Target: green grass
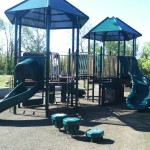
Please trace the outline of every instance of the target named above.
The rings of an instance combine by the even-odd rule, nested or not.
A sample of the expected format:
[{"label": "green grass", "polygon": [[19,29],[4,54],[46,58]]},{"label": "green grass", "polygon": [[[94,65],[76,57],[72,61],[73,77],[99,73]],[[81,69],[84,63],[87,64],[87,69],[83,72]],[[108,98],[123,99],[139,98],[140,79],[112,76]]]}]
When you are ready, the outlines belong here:
[{"label": "green grass", "polygon": [[9,78],[13,76],[11,75],[0,75],[0,88],[5,87],[7,87],[6,82],[7,81],[9,81],[11,79]]}]

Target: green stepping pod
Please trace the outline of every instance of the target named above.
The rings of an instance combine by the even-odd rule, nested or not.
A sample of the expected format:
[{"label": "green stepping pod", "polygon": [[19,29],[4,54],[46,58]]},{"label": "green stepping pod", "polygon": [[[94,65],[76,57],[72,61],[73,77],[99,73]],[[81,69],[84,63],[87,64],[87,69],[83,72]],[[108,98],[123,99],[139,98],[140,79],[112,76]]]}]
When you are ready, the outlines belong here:
[{"label": "green stepping pod", "polygon": [[97,129],[93,128],[95,129],[90,129],[86,131],[86,136],[91,139],[91,142],[97,142],[101,140],[102,138],[103,140],[104,132],[104,131],[100,129]]},{"label": "green stepping pod", "polygon": [[65,130],[67,133],[74,134],[79,130],[80,123],[80,119],[77,117],[68,117],[64,119],[63,120],[63,124],[65,128]]},{"label": "green stepping pod", "polygon": [[61,129],[59,128],[63,128],[63,120],[66,116],[67,118],[67,114],[62,113],[59,113],[51,115],[52,124],[56,126],[54,127]]}]

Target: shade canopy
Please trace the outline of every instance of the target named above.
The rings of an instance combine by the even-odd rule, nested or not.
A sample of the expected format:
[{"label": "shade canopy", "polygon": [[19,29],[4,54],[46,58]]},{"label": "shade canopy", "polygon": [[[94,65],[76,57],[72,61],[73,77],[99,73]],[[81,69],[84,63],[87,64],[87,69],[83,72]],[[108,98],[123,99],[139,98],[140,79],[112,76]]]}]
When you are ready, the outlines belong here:
[{"label": "shade canopy", "polygon": [[[15,18],[17,17],[18,21],[19,20],[17,24],[20,24],[24,26],[34,27],[44,29],[48,28],[47,27],[46,17],[50,17],[51,23],[51,29],[62,29],[77,28],[77,27],[81,28],[86,22],[86,21],[90,18],[78,9],[65,0],[26,0],[16,5],[5,11],[5,13],[8,18],[12,24],[15,24]],[[79,25],[78,23],[79,21]]]},{"label": "shade canopy", "polygon": [[127,24],[118,18],[113,17],[111,18],[108,17],[106,18],[92,29],[86,34],[83,38],[91,39],[101,41],[119,41],[117,40],[124,41],[124,40],[126,41],[142,36],[142,34],[138,32]]}]

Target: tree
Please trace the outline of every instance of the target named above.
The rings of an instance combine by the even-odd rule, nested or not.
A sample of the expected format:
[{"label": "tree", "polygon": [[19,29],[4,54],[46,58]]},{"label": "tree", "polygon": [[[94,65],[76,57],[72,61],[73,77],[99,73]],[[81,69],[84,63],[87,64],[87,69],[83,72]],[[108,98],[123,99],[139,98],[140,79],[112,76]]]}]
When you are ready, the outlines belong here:
[{"label": "tree", "polygon": [[3,30],[4,30],[4,22],[0,17],[0,31]]},{"label": "tree", "polygon": [[[118,51],[118,41],[109,41],[111,42],[107,42],[105,43],[106,49],[106,54],[110,54],[110,51],[112,55],[117,55]],[[126,51],[125,49],[126,56],[132,56],[132,52],[133,48],[132,40],[128,41],[126,41]],[[124,42],[121,41],[120,44],[120,55],[123,55],[124,51]],[[138,52],[138,44],[136,44],[136,49]]]},{"label": "tree", "polygon": [[[98,41],[96,41],[95,44],[95,53],[100,54],[100,45]],[[93,53],[94,47],[94,43],[90,43],[90,53]]]},{"label": "tree", "polygon": [[4,28],[5,32],[6,46],[6,67],[5,65],[6,70],[6,74],[13,74],[14,70],[13,62],[14,62],[13,58],[14,48],[14,29],[13,24],[12,26],[9,22],[8,24],[6,23],[5,22]]},{"label": "tree", "polygon": [[[0,47],[2,56],[4,65],[6,67],[3,67],[3,73],[10,74],[14,73],[13,72],[13,53],[14,49],[13,42],[14,33],[13,26],[9,23],[4,22],[1,18],[0,21],[0,30],[4,36],[3,35],[4,39],[2,39],[6,42],[2,44],[4,45],[1,45]],[[6,48],[6,52],[5,50]]]},{"label": "tree", "polygon": [[140,70],[141,70],[143,74],[150,77],[150,42],[146,42],[145,44],[144,42],[144,45],[142,49],[142,52],[138,60]]},{"label": "tree", "polygon": [[45,34],[44,30],[40,29],[27,27],[23,27],[22,34],[22,46],[25,51],[30,52],[35,52],[39,53],[40,52],[44,52],[46,43],[45,40],[46,42],[45,38],[46,40],[46,32]]},{"label": "tree", "polygon": [[87,39],[82,38],[90,29],[92,25],[90,21],[88,21],[81,29],[79,33],[79,37],[80,39],[79,44],[79,48],[81,52],[83,52],[87,51],[88,47],[87,46],[87,42],[86,44],[87,40]]},{"label": "tree", "polygon": [[[0,73],[3,74],[13,74],[14,68],[14,62],[13,58],[14,48],[14,26],[9,23],[4,22],[0,17],[0,31],[2,36],[1,40],[0,49],[0,69],[1,69]],[[44,52],[45,48],[45,35],[46,35],[44,31],[40,29],[23,27],[22,36],[22,46],[25,51],[31,52],[35,52],[39,53],[40,52]],[[4,43],[1,41],[4,40]]]},{"label": "tree", "polygon": [[[0,32],[3,32],[5,28],[4,28],[4,21],[0,18]],[[1,44],[0,44],[0,55],[2,55],[2,51],[3,51],[3,45],[1,40]],[[2,40],[2,39],[1,39]]]}]

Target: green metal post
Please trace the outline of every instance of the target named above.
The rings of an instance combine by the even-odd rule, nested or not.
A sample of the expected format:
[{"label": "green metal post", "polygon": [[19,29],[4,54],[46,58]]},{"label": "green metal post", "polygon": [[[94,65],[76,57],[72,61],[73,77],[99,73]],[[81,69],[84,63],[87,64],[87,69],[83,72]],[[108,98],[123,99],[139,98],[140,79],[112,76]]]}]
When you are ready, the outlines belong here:
[{"label": "green metal post", "polygon": [[75,35],[75,30],[74,32],[75,29],[73,27],[72,32],[72,54],[74,54],[74,41],[75,37],[74,39]]},{"label": "green metal post", "polygon": [[[72,32],[72,64],[75,64],[75,60],[74,51],[74,45],[75,33],[75,29],[73,27]],[[72,74],[74,77],[74,71],[73,69]]]},{"label": "green metal post", "polygon": [[100,50],[100,69],[99,82],[99,106],[101,103],[100,104],[101,93],[101,87],[102,73],[102,52],[103,50],[101,45]]},{"label": "green metal post", "polygon": [[89,99],[89,77],[87,80],[87,99]]},{"label": "green metal post", "polygon": [[126,54],[126,41],[124,39],[124,47],[123,56],[127,55]]},{"label": "green metal post", "polygon": [[119,87],[120,89],[119,84],[120,86],[119,77],[120,74],[119,69],[120,71],[119,67],[120,67],[119,63],[120,49],[120,33],[119,31],[118,38],[119,36],[118,43],[118,51],[117,64],[117,85],[118,83],[116,94],[117,92],[117,102],[119,102],[119,94],[120,96],[119,90],[120,92]]},{"label": "green metal post", "polygon": [[50,36],[51,22],[51,14],[50,3],[49,6],[47,10],[47,18],[46,16],[47,22],[46,37],[46,94],[45,105],[46,113],[46,117],[49,117],[49,106],[48,108],[49,100],[49,68],[50,54],[50,48],[49,50],[50,44]]},{"label": "green metal post", "polygon": [[[17,64],[17,53],[18,47],[17,43],[18,33],[18,19],[16,16],[15,21],[15,32],[14,45],[14,69]],[[14,88],[17,84],[17,82],[15,74],[14,75]],[[14,106],[14,108],[13,113],[16,114],[16,106]]]},{"label": "green metal post", "polygon": [[[18,53],[19,59],[21,56],[21,26],[22,28],[21,24],[21,20],[19,18],[19,42]],[[20,104],[18,104],[19,109],[20,108]]]},{"label": "green metal post", "polygon": [[[88,56],[90,56],[90,37],[88,38]],[[89,70],[90,68],[89,68],[89,57],[88,57],[88,61],[87,62],[88,62],[87,66],[88,65],[88,74],[89,74]],[[89,35],[90,36],[90,35]]]},{"label": "green metal post", "polygon": [[19,21],[19,53],[18,51],[19,58],[21,55],[21,30],[22,26],[21,25],[21,21]]},{"label": "green metal post", "polygon": [[90,36],[88,39],[88,55],[90,52]]},{"label": "green metal post", "polygon": [[135,42],[136,44],[135,39],[133,36],[133,54],[132,55],[133,57],[136,56],[135,47]]},{"label": "green metal post", "polygon": [[69,47],[68,60],[68,76],[72,75],[71,74],[71,66],[70,68],[71,60],[71,53],[70,55],[71,51]]},{"label": "green metal post", "polygon": [[94,102],[94,81],[95,67],[95,57],[96,43],[95,36],[96,36],[94,32],[94,40],[93,53],[93,75],[92,88],[92,102]]},{"label": "green metal post", "polygon": [[134,45],[135,52],[134,56],[136,56],[136,38],[133,40],[135,40]]},{"label": "green metal post", "polygon": [[77,109],[78,105],[78,80],[79,76],[78,71],[79,73],[79,67],[78,69],[79,66],[79,62],[78,64],[79,59],[78,56],[79,58],[79,17],[77,17],[77,25],[78,23],[77,32],[77,41],[76,45],[77,43],[76,48],[77,46],[76,55],[76,97],[75,106]]},{"label": "green metal post", "polygon": [[103,57],[105,54],[105,41],[103,41]]},{"label": "green metal post", "polygon": [[134,37],[133,40],[132,44],[133,46],[132,55],[134,58]]},{"label": "green metal post", "polygon": [[[17,64],[17,54],[18,46],[17,42],[18,36],[18,23],[17,25],[18,21],[17,16],[15,19],[15,37],[14,41],[15,39],[14,44],[15,42],[14,47],[15,45],[14,50],[14,68]],[[16,82],[16,81],[15,80],[15,82]],[[15,84],[15,86],[16,86],[16,85]]]},{"label": "green metal post", "polygon": [[118,37],[119,37],[118,42],[118,52],[117,65],[117,80],[119,77],[119,62],[120,50],[120,31]]}]

